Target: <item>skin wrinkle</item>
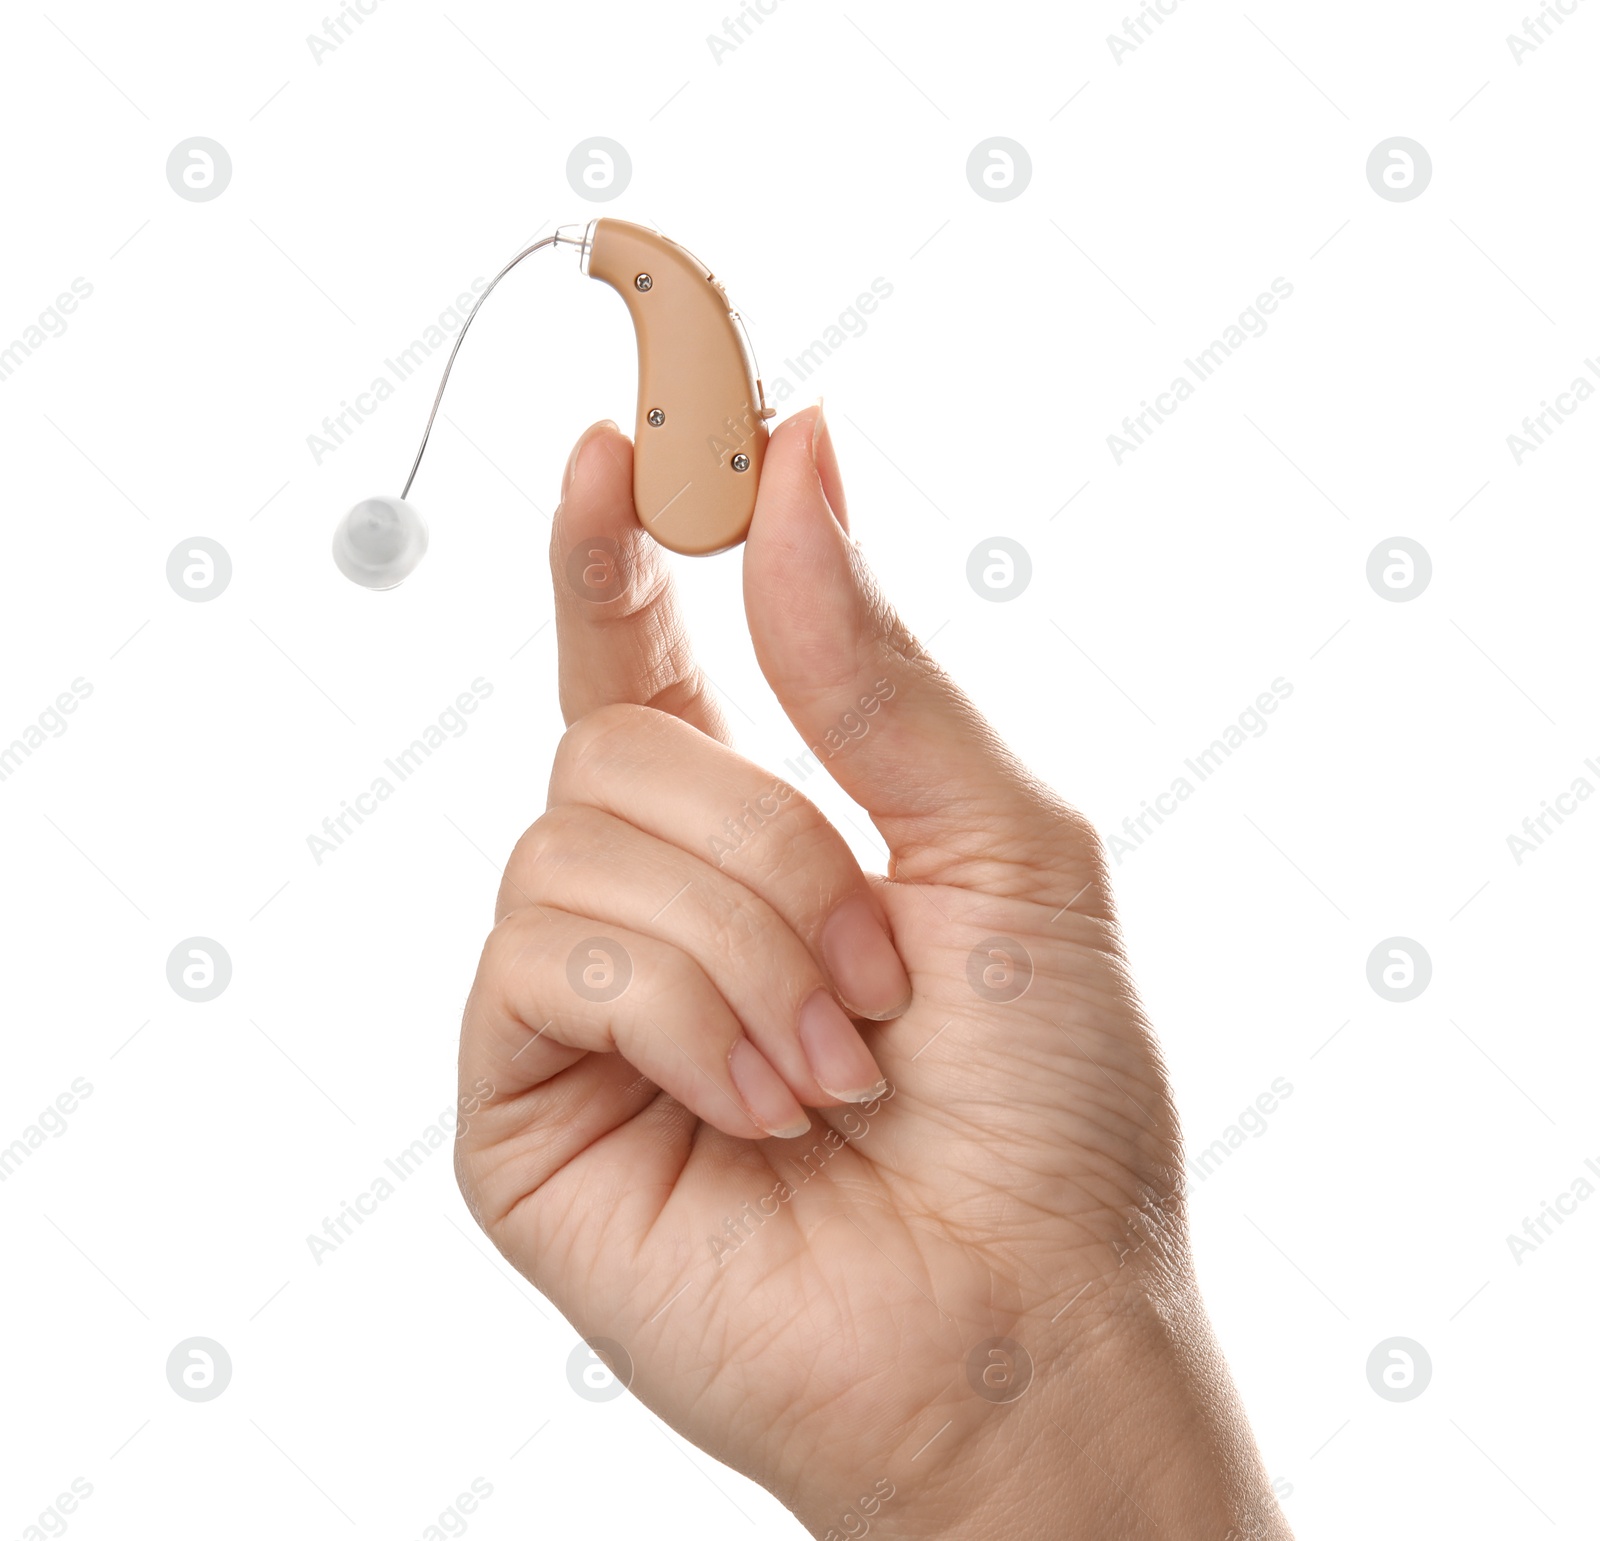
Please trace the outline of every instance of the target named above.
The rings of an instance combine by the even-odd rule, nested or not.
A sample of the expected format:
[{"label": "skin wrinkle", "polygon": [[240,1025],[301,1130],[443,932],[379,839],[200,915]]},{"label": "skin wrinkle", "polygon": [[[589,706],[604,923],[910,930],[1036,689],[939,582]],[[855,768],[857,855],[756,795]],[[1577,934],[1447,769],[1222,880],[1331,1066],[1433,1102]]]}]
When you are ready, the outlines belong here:
[{"label": "skin wrinkle", "polygon": [[567,840],[565,850],[554,849],[568,822],[582,817],[581,810],[571,806],[551,809],[519,839],[504,870],[500,893],[508,899],[507,888],[518,898],[530,899],[536,887],[535,876],[543,876],[541,869],[553,863],[558,869],[579,854],[575,842]]},{"label": "skin wrinkle", "polygon": [[[1038,1053],[1029,1052],[1016,1042],[1006,1045],[1006,1055],[1025,1069],[1054,1077],[1068,1076],[1076,1095],[1075,1116],[1086,1121],[1106,1135],[1108,1146],[1138,1145],[1152,1132],[1157,1138],[1157,1152],[1172,1143],[1169,1112],[1163,1107],[1163,1095],[1159,1087],[1134,1081],[1135,1093],[1130,1093],[1127,1080],[1107,1080],[1104,1067],[1072,1052],[1049,1052],[1047,1039]],[[977,1139],[988,1138],[993,1124],[979,1122],[966,1112],[946,1127]],[[1011,1105],[1003,1101],[986,1104],[993,1112],[1004,1113]],[[1105,1121],[1090,1119],[1085,1103],[1107,1116]],[[1054,1029],[1070,1045],[1071,1034],[1058,1026]],[[940,1116],[935,1109],[925,1108],[926,1116]],[[950,1036],[954,1029],[947,1029],[941,1038]],[[959,1075],[959,1064],[949,1068]],[[945,1095],[961,1096],[959,1089]]]},{"label": "skin wrinkle", "polygon": [[726,717],[706,677],[699,668],[695,668],[687,675],[673,675],[651,690],[644,704],[654,710],[689,719],[699,716],[711,736],[725,740],[727,736]]},{"label": "skin wrinkle", "polygon": [[[1053,915],[1068,905],[1074,913],[1110,921],[1103,860],[1094,852],[1044,867],[1020,845],[1008,854],[1003,838],[977,833],[959,842],[937,836],[932,827],[910,815],[895,819],[881,811],[872,820],[898,850],[891,883],[900,888],[926,887],[960,891],[979,890],[1007,900],[1031,903]],[[951,797],[948,807],[963,814],[977,831],[1008,816],[1002,807],[962,807],[959,798]],[[1073,837],[1064,831],[1063,843]]]},{"label": "skin wrinkle", "polygon": [[[567,1164],[594,1151],[621,1129],[650,1112],[653,1106],[662,1099],[659,1095],[652,1098],[620,1124],[591,1138],[582,1147],[567,1158]],[[508,1229],[521,1207],[533,1201],[547,1184],[560,1174],[559,1168],[535,1184],[531,1184],[500,1216],[497,1224],[500,1229]],[[507,1148],[506,1158],[501,1167],[492,1170],[490,1175],[504,1174],[515,1164],[519,1154],[526,1159],[528,1153],[513,1146]],[[668,1195],[670,1199],[670,1184],[666,1184]]]},{"label": "skin wrinkle", "polygon": [[[566,794],[566,788],[583,786],[593,779],[591,767],[604,767],[604,784],[639,782],[649,785],[659,769],[660,759],[647,751],[617,752],[614,739],[632,740],[641,735],[659,740],[658,732],[646,718],[642,723],[635,715],[641,708],[620,706],[600,709],[573,726],[557,755],[551,778],[552,797]],[[829,828],[821,812],[804,795],[792,789],[777,811],[747,836],[738,853],[752,840],[760,842],[758,851],[775,842],[784,851],[797,838],[807,838],[822,846]],[[774,826],[781,821],[801,821],[803,834],[786,836],[780,844]],[[770,778],[762,784],[769,788],[777,778]]]},{"label": "skin wrinkle", "polygon": [[[918,1117],[935,1120],[946,1135],[968,1139],[975,1145],[985,1145],[995,1140],[997,1127],[1004,1127],[1001,1116],[1010,1111],[1015,1104],[1003,1101],[984,1103],[994,1116],[981,1120],[972,1116],[958,1091],[945,1094],[938,1104],[916,1098]],[[1080,1107],[1074,1107],[1073,1116],[1109,1133],[1108,1149],[1126,1148],[1128,1130],[1143,1141],[1150,1126],[1136,1123],[1120,1108],[1118,1120],[1108,1127],[1095,1121]],[[1161,1165],[1161,1155],[1175,1149],[1175,1139],[1159,1124],[1151,1154],[1156,1163]],[[1091,1080],[1086,1073],[1084,1083],[1086,1089],[1110,1097],[1111,1091],[1096,1075]],[[1042,1067],[1057,1073],[1071,1073],[1074,1066],[1053,1064]],[[1052,1118],[1060,1115],[1053,1105],[1042,1105]],[[892,1162],[892,1151],[883,1152],[881,1159]]]},{"label": "skin wrinkle", "polygon": [[[1082,1095],[1100,1096],[1102,1092],[1116,1094],[1108,1104],[1116,1107],[1145,1127],[1158,1127],[1163,1090],[1159,1082],[1151,1081],[1137,1062],[1127,1060],[1108,1043],[1097,1041],[1093,1054],[1082,1047],[1082,1036],[1094,1037],[1092,1029],[1070,1027],[1061,1021],[1041,1020],[1012,1026],[1005,1038],[967,1043],[965,1047],[1003,1056],[1027,1069],[1052,1074],[1083,1072],[1074,1086]],[[954,1056],[962,1040],[945,1047],[943,1041],[953,1029],[946,1029],[931,1048],[935,1064],[946,1064],[950,1072],[958,1075],[965,1066]]]},{"label": "skin wrinkle", "polygon": [[[988,1409],[999,1416],[997,1420],[971,1434],[971,1463],[981,1470],[989,1467],[991,1447],[1001,1446],[1008,1439],[1014,1443],[1020,1439],[1024,1451],[1047,1435],[1037,1421],[1030,1425],[1037,1403],[1035,1392],[1043,1393],[1049,1385],[1053,1366],[1065,1356],[1065,1348],[1036,1368],[1035,1382],[1026,1396],[1015,1404]],[[940,1534],[1008,1535],[1013,1532],[996,1524],[970,1532],[955,1529],[954,1522],[984,1511],[981,1485],[961,1482],[960,1469],[949,1463],[956,1474],[950,1480],[947,1487],[954,1495],[951,1511]],[[1103,1333],[1082,1335],[1074,1344],[1074,1369],[1070,1379],[1081,1393],[1081,1383],[1089,1376],[1108,1340]],[[929,1410],[928,1427],[937,1427],[943,1410]],[[1014,1449],[1006,1465],[1023,1465]],[[1092,1534],[1121,1535],[1123,1530],[1088,1531]],[[1015,1487],[1017,1483],[1002,1484],[1002,1492]],[[1035,1408],[1029,1405],[1029,1397],[1035,1398]]]},{"label": "skin wrinkle", "polygon": [[[571,722],[595,693],[603,700],[631,699],[678,714],[721,740],[728,738],[724,716],[694,661],[672,592],[670,574],[656,548],[629,513],[625,523],[619,519],[614,498],[630,495],[632,447],[612,424],[607,430],[586,435],[569,461],[567,484],[552,527],[549,555],[558,608],[583,608],[585,622],[616,644],[579,657],[565,654],[559,684],[564,721]],[[626,582],[623,592],[607,603],[593,603],[570,593],[565,572],[566,558],[578,539],[571,532],[574,526],[615,532]]]},{"label": "skin wrinkle", "polygon": [[[858,1388],[852,1377],[845,1376],[839,1390],[818,1408],[811,1411],[826,1411],[831,1404],[836,1403],[856,1394]],[[844,1304],[836,1294],[829,1301],[834,1308],[834,1315],[841,1321],[854,1320],[853,1314],[843,1307]],[[744,1340],[743,1346],[748,1347],[754,1340],[754,1335],[764,1327],[768,1331],[776,1332],[781,1330],[781,1323],[761,1323],[752,1325],[751,1337]],[[813,1373],[814,1355],[804,1354],[797,1361],[806,1374]],[[757,1362],[749,1358],[736,1357],[729,1362],[735,1364]],[[853,1356],[859,1360],[859,1343]]]},{"label": "skin wrinkle", "polygon": [[[929,1108],[923,1114],[937,1126],[956,1136],[965,1136],[977,1142],[993,1138],[993,1124],[981,1123],[964,1114],[953,1114],[939,1109]],[[1100,1132],[1105,1128],[1089,1119],[1082,1119],[1079,1126]],[[1058,1183],[1069,1180],[1065,1174],[1053,1174]],[[915,1182],[915,1173],[902,1175],[903,1180]],[[1114,1131],[1110,1136],[1114,1140],[1119,1138]],[[1079,1174],[1074,1172],[1071,1177],[1075,1179]]]},{"label": "skin wrinkle", "polygon": [[[653,706],[659,696],[689,680],[703,681],[701,670],[690,659],[686,637],[679,623],[661,608],[669,596],[666,573],[661,573],[661,592],[648,603],[648,619],[642,635],[637,636],[637,675],[646,706]],[[622,626],[627,623],[627,616],[608,617],[607,624]]]},{"label": "skin wrinkle", "polygon": [[[573,723],[552,765],[548,826],[508,863],[501,901],[514,915],[539,899],[543,918],[512,923],[486,950],[463,1027],[462,1084],[481,1071],[504,1090],[468,1133],[479,1154],[458,1164],[479,1215],[504,1212],[495,1241],[577,1324],[625,1343],[636,1364],[635,1392],[669,1424],[778,1494],[819,1537],[881,1475],[898,1490],[871,1522],[877,1541],[933,1536],[1141,1539],[1165,1527],[1219,1541],[1244,1512],[1276,1512],[1199,1301],[1184,1230],[1181,1153],[1165,1069],[1123,952],[1103,847],[1088,824],[1023,766],[904,626],[817,494],[809,413],[770,439],[742,570],[755,655],[804,743],[823,743],[844,709],[892,682],[867,730],[819,761],[885,838],[892,877],[864,874],[813,804],[798,794],[760,819],[731,806],[777,780],[696,730],[717,703],[693,659],[671,584],[632,515],[628,441],[609,428],[594,456],[579,454],[551,540],[557,557],[584,526],[625,546],[630,582],[621,605],[578,603],[556,571],[562,709]],[[740,888],[808,935],[846,893],[865,893],[882,912],[913,989],[903,1015],[863,1029],[896,1089],[874,1111],[813,1109],[805,1141],[749,1141],[706,1125],[700,1082],[672,1080],[688,1108],[616,1055],[566,1045],[625,1041],[660,1076],[652,1034],[627,1026],[643,1006],[697,1055],[675,1024],[788,988],[787,957]],[[599,917],[655,910],[655,897],[678,907],[641,940],[637,991],[616,1008],[574,1002],[563,979],[562,939],[609,929]],[[1034,1356],[1034,1385],[1014,1404],[990,1404],[968,1383],[967,1354],[992,1336],[1011,1336]],[[973,948],[987,936],[1012,936],[1033,958],[1033,982],[1016,1003],[989,1002],[968,983]],[[642,825],[707,868],[679,898],[674,858],[627,844],[618,823]],[[723,809],[746,827],[728,851],[707,848]],[[780,1178],[793,1190],[770,1214],[758,1206]]]},{"label": "skin wrinkle", "polygon": [[[507,1101],[487,1103],[481,1113],[500,1108],[507,1110],[501,1122],[515,1119],[519,1102],[525,1105],[530,1098],[538,1103],[544,1117],[516,1122],[522,1132],[515,1141],[504,1141],[510,1152],[527,1160],[541,1130],[547,1143],[554,1145],[575,1120],[570,1111],[580,1085],[593,1078],[585,1073],[594,1065],[607,1063],[592,1056]],[[638,1093],[640,1105],[619,1124],[589,1139],[537,1182],[532,1184],[520,1203],[532,1198],[566,1166],[666,1102],[679,1110],[680,1121],[687,1119],[686,1111],[658,1090]],[[628,1098],[621,1071],[611,1071],[611,1083],[602,1087],[601,1095],[624,1101]],[[616,1061],[630,1081],[637,1079],[621,1061]],[[585,1109],[592,1105],[596,1098],[594,1093],[583,1099]],[[685,1124],[686,1133],[700,1126]],[[506,1211],[507,1219],[515,1210]]]},{"label": "skin wrinkle", "polygon": [[[1117,1256],[1117,1227],[1110,1223],[1110,1214],[1088,1211],[1076,1222],[1071,1217],[1053,1216],[1026,1235],[1014,1229],[1005,1235],[963,1224],[959,1214],[944,1218],[949,1238],[982,1258],[993,1273],[1010,1277],[1026,1272],[1043,1275],[1032,1257],[1070,1258],[1083,1269],[1088,1279],[1111,1267],[1111,1260]],[[1053,1297],[1043,1296],[1035,1303],[1040,1309]],[[1018,1315],[1027,1315],[1026,1309],[1019,1307]]]},{"label": "skin wrinkle", "polygon": [[[772,933],[783,924],[776,913],[758,900],[752,905],[747,891],[741,904],[732,891],[732,881],[707,873],[693,890],[681,894],[675,880],[682,874],[672,861],[682,853],[661,843],[658,852],[639,842],[626,846],[635,863],[629,868],[636,886],[654,881],[664,903],[694,906],[714,950],[733,957],[758,956],[777,940]],[[616,837],[633,828],[613,815],[587,805],[563,805],[534,828],[543,831],[515,887],[532,899],[555,888],[555,877],[570,863],[593,867],[617,855],[622,843]],[[512,866],[522,865],[514,852]],[[541,862],[553,870],[541,872]]]}]

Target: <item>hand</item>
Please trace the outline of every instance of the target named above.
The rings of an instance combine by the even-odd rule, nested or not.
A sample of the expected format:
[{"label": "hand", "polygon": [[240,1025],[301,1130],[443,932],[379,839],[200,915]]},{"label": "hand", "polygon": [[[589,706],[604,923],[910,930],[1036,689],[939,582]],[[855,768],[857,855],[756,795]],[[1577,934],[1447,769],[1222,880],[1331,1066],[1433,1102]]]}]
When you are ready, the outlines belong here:
[{"label": "hand", "polygon": [[[548,808],[513,851],[462,1026],[461,1091],[479,1102],[456,1146],[462,1193],[499,1250],[585,1333],[625,1349],[633,1393],[702,1448],[770,1488],[815,1535],[1198,1536],[1287,1536],[1196,1294],[1184,1231],[1178,1134],[1160,1060],[1127,975],[1097,840],[1087,823],[1027,772],[898,620],[850,539],[837,462],[818,408],[789,419],[771,438],[743,567],[747,619],[763,674],[818,763],[867,812],[892,854],[887,877],[863,873],[843,839],[800,792],[739,755],[690,648],[666,567],[632,509],[630,443],[609,423],[589,430],[570,459],[552,539],[565,734],[553,766]],[[583,598],[568,578],[568,553],[582,547],[614,581]]]}]

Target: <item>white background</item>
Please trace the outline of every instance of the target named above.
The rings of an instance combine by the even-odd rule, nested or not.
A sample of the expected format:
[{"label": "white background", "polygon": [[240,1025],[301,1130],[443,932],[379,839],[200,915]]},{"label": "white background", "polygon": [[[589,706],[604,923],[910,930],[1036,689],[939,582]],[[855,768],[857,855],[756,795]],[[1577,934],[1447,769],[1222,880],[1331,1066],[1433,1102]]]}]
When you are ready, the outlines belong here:
[{"label": "white background", "polygon": [[[1133,963],[1169,1058],[1191,1150],[1207,1146],[1278,1076],[1294,1092],[1192,1195],[1203,1291],[1299,1536],[1592,1534],[1595,1201],[1518,1264],[1505,1239],[1600,1157],[1595,1115],[1595,801],[1518,865],[1505,839],[1600,756],[1593,673],[1595,402],[1517,465],[1506,438],[1600,354],[1593,203],[1600,6],[1584,5],[1519,65],[1505,42],[1525,3],[1233,7],[1187,2],[1119,64],[1106,44],[1129,0],[939,17],[923,6],[783,4],[718,63],[719,6],[383,3],[318,63],[319,5],[96,4],[7,15],[2,347],[81,276],[94,294],[0,386],[7,548],[0,574],[0,742],[10,742],[80,677],[93,694],[0,788],[6,978],[0,1145],[82,1076],[93,1092],[5,1182],[0,1536],[17,1536],[77,1477],[94,1489],[68,1522],[75,1535],[415,1537],[477,1477],[494,1487],[468,1533],[790,1537],[798,1528],[767,1495],[684,1444],[629,1398],[591,1404],[566,1383],[573,1332],[476,1232],[442,1152],[319,1267],[305,1238],[453,1106],[456,1026],[506,853],[538,812],[559,724],[544,547],[564,457],[589,420],[633,420],[634,362],[624,307],[553,252],[532,258],[490,299],[465,349],[414,496],[434,528],[428,562],[393,594],[356,590],[328,560],[332,524],[360,496],[400,489],[437,377],[438,356],[319,465],[306,440],[462,292],[538,232],[605,212],[656,224],[708,261],[742,307],[769,387],[788,411],[825,392],[858,534],[905,617],[1034,768],[1112,834],[1279,676],[1294,687],[1272,722],[1116,869]],[[734,554],[679,566],[695,629],[746,753],[775,767],[800,748],[750,659]],[[306,838],[479,676],[494,688],[470,725],[320,866]],[[1279,276],[1294,296],[1121,466],[1106,438]],[[594,134],[628,147],[633,181],[615,203],[586,203],[566,181],[568,152]],[[192,1335],[222,1342],[234,1367],[223,1397],[191,1404],[168,1389],[166,1355]],[[173,946],[199,934],[227,948],[232,984],[208,1005],[179,1000],[164,973]],[[233,180],[214,202],[185,202],[164,175],[171,148],[199,134],[227,147]],[[1434,167],[1422,197],[1387,202],[1366,181],[1368,152],[1394,134],[1421,141]],[[1001,534],[1027,548],[1034,577],[1019,599],[989,603],[966,582],[968,552]],[[167,554],[194,535],[222,543],[234,573],[220,598],[189,604],[166,583]],[[1434,975],[1418,1000],[1393,1005],[1367,984],[1368,953],[1394,935],[1422,943]],[[1373,1394],[1366,1356],[1394,1335],[1426,1346],[1433,1381],[1406,1404]],[[1431,554],[1427,592],[1394,604],[1367,584],[1368,552],[1400,534]],[[993,134],[1028,148],[1032,182],[1006,203],[974,194],[966,157]],[[878,277],[893,296],[804,383],[786,366]],[[882,859],[865,819],[812,785],[867,860]]]}]

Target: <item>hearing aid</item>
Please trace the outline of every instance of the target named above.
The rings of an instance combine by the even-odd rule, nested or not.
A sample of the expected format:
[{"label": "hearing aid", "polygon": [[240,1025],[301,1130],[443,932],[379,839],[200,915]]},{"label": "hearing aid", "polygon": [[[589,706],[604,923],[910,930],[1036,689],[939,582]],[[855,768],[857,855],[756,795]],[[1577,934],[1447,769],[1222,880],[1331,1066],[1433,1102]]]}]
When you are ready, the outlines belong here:
[{"label": "hearing aid", "polygon": [[629,309],[638,347],[638,385],[632,491],[639,522],[660,544],[677,553],[708,556],[742,542],[751,521],[768,434],[766,422],[772,415],[742,321],[715,275],[681,246],[644,226],[602,217],[582,230],[566,226],[520,250],[491,280],[466,317],[449,355],[411,471],[398,498],[381,495],[358,502],[341,520],[332,539],[335,564],[353,582],[375,590],[394,588],[415,569],[428,548],[428,528],[418,508],[407,501],[456,358],[472,321],[500,280],[529,255],[545,247],[577,247],[579,271],[615,289]]}]

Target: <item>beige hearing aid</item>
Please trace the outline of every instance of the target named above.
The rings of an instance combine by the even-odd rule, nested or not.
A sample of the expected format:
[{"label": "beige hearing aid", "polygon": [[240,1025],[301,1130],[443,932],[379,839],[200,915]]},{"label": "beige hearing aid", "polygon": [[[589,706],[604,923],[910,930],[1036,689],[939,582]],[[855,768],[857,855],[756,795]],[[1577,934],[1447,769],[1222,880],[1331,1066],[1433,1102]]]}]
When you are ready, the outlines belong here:
[{"label": "beige hearing aid", "polygon": [[414,570],[427,548],[427,527],[415,505],[405,502],[421,462],[451,369],[473,318],[501,278],[528,255],[547,245],[577,246],[580,270],[616,289],[628,307],[637,338],[639,382],[635,430],[634,502],[641,525],[672,551],[695,555],[713,554],[742,542],[750,526],[768,434],[765,421],[772,416],[741,319],[713,274],[684,248],[654,231],[620,220],[601,217],[578,234],[569,226],[524,248],[494,276],[468,314],[449,356],[415,460],[399,499],[381,495],[359,503],[345,515],[334,535],[333,558],[348,578],[371,589],[393,588]]},{"label": "beige hearing aid", "polygon": [[620,220],[600,219],[592,224],[586,271],[619,292],[630,311],[638,343],[639,383],[634,474],[635,505],[641,523],[664,545],[683,554],[710,554],[740,543],[748,530],[767,439],[765,419],[771,416],[740,318],[712,273],[681,246],[647,229]]}]

